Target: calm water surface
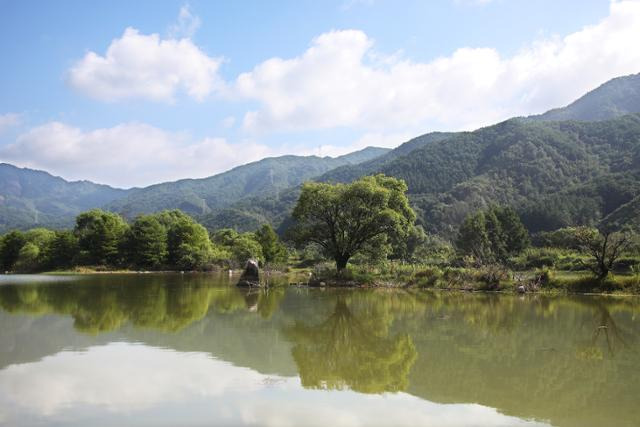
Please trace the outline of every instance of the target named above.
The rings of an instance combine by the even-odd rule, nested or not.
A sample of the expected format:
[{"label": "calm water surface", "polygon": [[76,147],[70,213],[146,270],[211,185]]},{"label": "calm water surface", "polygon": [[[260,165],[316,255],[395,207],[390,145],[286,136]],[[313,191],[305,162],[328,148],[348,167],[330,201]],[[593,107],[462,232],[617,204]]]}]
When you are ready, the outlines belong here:
[{"label": "calm water surface", "polygon": [[421,291],[361,290],[341,291],[289,287],[249,293],[235,288],[233,277],[210,275],[103,275],[74,277],[0,276],[0,425],[15,426],[49,425],[80,426],[188,426],[192,425],[327,426],[507,426],[530,425],[584,426],[631,426],[640,424],[640,298],[558,297],[432,293]]}]

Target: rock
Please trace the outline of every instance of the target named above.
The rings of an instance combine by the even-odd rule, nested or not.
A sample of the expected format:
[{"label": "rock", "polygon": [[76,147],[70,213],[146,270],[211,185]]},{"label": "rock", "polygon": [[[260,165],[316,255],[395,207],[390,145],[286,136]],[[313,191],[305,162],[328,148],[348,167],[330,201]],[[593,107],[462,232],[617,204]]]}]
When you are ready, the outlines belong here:
[{"label": "rock", "polygon": [[520,293],[526,293],[526,290],[525,286],[521,285],[517,287],[517,292]]},{"label": "rock", "polygon": [[250,286],[260,286],[260,276],[258,262],[257,260],[249,259],[246,263],[245,268],[236,286],[243,286],[241,287]]}]

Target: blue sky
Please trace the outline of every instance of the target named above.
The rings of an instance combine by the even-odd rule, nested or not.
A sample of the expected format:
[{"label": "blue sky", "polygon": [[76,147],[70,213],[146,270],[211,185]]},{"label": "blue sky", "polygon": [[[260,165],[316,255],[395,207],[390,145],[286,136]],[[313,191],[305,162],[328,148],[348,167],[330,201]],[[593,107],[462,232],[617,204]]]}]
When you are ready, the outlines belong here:
[{"label": "blue sky", "polygon": [[565,104],[612,77],[640,72],[640,1],[574,0],[557,1],[481,0],[392,1],[372,0],[266,2],[262,1],[134,1],[87,2],[83,1],[0,1],[0,128],[0,161],[46,170],[69,179],[85,179],[125,187],[187,177],[204,177],[262,157],[285,154],[339,155],[369,145],[395,147],[409,138],[429,131],[473,129],[517,115],[537,113]]}]

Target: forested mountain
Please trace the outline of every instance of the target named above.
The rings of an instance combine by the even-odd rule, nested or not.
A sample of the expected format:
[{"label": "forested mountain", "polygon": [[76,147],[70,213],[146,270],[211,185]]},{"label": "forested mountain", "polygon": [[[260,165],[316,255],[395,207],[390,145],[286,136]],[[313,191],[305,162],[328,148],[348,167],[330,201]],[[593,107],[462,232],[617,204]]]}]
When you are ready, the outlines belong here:
[{"label": "forested mountain", "polygon": [[244,198],[259,195],[266,196],[275,194],[279,190],[295,186],[306,180],[314,178],[333,168],[371,160],[390,151],[383,148],[370,147],[336,158],[311,156],[284,156],[267,159],[237,167],[227,172],[204,179],[188,179],[127,190],[118,189],[85,181],[70,182],[42,171],[16,167],[5,163],[0,163],[0,234],[12,228],[25,229],[40,226],[55,228],[72,227],[76,215],[82,211],[98,207],[109,209],[120,213],[130,218],[137,214],[177,208],[193,215],[200,215],[211,211],[212,207],[220,208]]},{"label": "forested mountain", "polygon": [[412,139],[406,142],[384,154],[371,160],[360,163],[356,165],[343,166],[333,169],[317,178],[318,181],[329,182],[350,182],[362,176],[369,175],[376,172],[382,167],[397,158],[407,154],[430,143],[441,141],[456,134],[455,133],[441,132],[432,132]]},{"label": "forested mountain", "polygon": [[432,231],[450,234],[468,213],[492,203],[505,204],[516,207],[522,214],[525,223],[531,231],[545,230],[573,224],[594,224],[640,193],[640,113],[600,122],[533,122],[514,119],[470,133],[466,133],[426,147],[400,158],[382,168],[381,172],[407,180],[413,201],[425,226]]},{"label": "forested mountain", "polygon": [[[416,138],[377,158],[353,167],[339,167],[320,176],[316,180],[334,182],[348,182],[365,175],[383,173],[405,179],[420,222],[431,231],[451,236],[467,213],[493,203],[508,204],[517,208],[531,232],[576,224],[594,224],[607,218],[606,223],[622,225],[639,221],[633,217],[640,202],[630,203],[640,192],[640,168],[638,158],[640,136],[639,115],[630,113],[640,113],[640,73],[614,79],[593,90],[566,107],[552,110],[539,116],[513,119],[472,132],[446,133],[429,133]],[[226,226],[249,229],[262,222],[268,221],[282,229],[286,228],[289,213],[298,196],[298,188],[293,187],[271,196],[250,198],[203,216],[201,220],[211,228]]]},{"label": "forested mountain", "polygon": [[576,120],[585,121],[605,120],[627,114],[640,112],[640,73],[632,75],[615,78],[594,89],[566,107],[554,109],[540,115],[529,117],[534,120],[551,121]]},{"label": "forested mountain", "polygon": [[133,190],[125,197],[107,205],[107,209],[120,213],[129,218],[141,213],[151,213],[166,209],[180,209],[192,215],[201,215],[209,213],[214,209],[221,209],[243,198],[255,196],[270,196],[281,190],[295,186],[305,181],[316,177],[327,171],[343,165],[352,165],[375,158],[390,150],[382,148],[369,147],[362,150],[338,157],[296,156],[290,155],[265,159],[237,167],[226,172],[203,179],[187,179],[154,185],[140,189]]},{"label": "forested mountain", "polygon": [[[408,184],[411,201],[418,214],[418,220],[427,230],[451,237],[467,214],[493,203],[516,206],[530,231],[546,230],[574,224],[595,224],[616,211],[617,223],[624,224],[634,220],[626,215],[638,211],[631,206],[625,210],[621,208],[640,194],[640,113],[610,120],[597,122],[537,122],[524,119],[513,119],[472,132],[461,132],[425,145],[404,155],[374,165],[366,173],[383,173],[404,179]],[[276,197],[255,197],[202,217],[202,221],[211,228],[229,226],[250,229],[257,223],[267,221],[286,229],[288,215],[297,198],[298,190],[293,188],[279,193]],[[324,175],[321,180],[334,175],[339,169]]]},{"label": "forested mountain", "polygon": [[58,227],[64,227],[72,225],[75,216],[81,211],[106,204],[125,195],[127,191],[93,183],[88,181],[80,181],[70,182],[45,172],[24,168],[20,168],[4,163],[0,163],[0,233],[10,228],[27,228],[39,226]]}]

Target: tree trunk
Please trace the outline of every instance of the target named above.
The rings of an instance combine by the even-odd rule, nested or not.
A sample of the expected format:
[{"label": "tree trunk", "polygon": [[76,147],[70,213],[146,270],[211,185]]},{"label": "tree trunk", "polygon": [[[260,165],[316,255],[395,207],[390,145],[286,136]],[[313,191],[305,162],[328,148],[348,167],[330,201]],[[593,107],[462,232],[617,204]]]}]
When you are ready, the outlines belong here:
[{"label": "tree trunk", "polygon": [[339,272],[343,271],[346,267],[349,258],[348,256],[340,255],[336,255],[335,259],[336,263],[337,271]]}]

